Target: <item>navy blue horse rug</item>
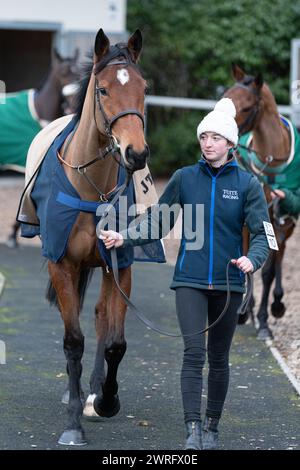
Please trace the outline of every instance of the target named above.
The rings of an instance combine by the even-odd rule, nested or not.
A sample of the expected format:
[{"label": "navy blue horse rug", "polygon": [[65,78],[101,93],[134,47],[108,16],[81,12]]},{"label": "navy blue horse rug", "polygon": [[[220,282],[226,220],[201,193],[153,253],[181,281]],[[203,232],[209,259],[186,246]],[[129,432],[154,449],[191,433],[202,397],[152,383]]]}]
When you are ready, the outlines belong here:
[{"label": "navy blue horse rug", "polygon": [[[63,166],[57,158],[57,154],[69,133],[75,128],[75,120],[72,120],[56,138],[47,152],[37,175],[31,194],[31,198],[34,204],[40,225],[21,223],[21,236],[29,238],[40,236],[42,243],[42,252],[43,256],[56,263],[64,257],[66,250],[70,233],[80,212],[85,212],[94,214],[95,231],[100,218],[96,215],[97,209],[102,205],[104,210],[107,203],[81,200],[80,196],[65,174]],[[117,248],[118,268],[125,268],[132,264],[134,260],[139,261],[166,262],[162,243],[158,240],[141,247]],[[127,215],[129,207],[136,203],[134,186],[132,180],[122,195],[127,197]],[[101,256],[109,267],[111,267],[111,258],[102,241],[98,239],[98,248]],[[125,181],[125,170],[119,166],[118,187]],[[134,219],[134,215],[127,216],[127,225]],[[115,207],[117,218],[119,214],[119,203]],[[110,199],[114,196],[115,192],[111,194]]]}]

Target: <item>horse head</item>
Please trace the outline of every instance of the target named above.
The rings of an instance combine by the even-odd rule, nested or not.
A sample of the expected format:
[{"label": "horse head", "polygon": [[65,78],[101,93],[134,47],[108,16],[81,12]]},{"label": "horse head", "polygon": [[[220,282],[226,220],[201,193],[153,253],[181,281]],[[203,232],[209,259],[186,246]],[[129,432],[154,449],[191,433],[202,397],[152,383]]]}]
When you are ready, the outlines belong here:
[{"label": "horse head", "polygon": [[76,48],[74,55],[75,56],[63,58],[56,49],[53,49],[52,54],[52,75],[58,87],[61,91],[62,102],[62,106],[64,114],[69,114],[75,112],[75,97],[79,87],[77,82],[78,82],[79,75],[78,64],[79,50],[80,49]]},{"label": "horse head", "polygon": [[137,66],[142,47],[142,35],[138,29],[130,37],[127,43],[121,43],[110,47],[110,41],[101,28],[96,35],[93,59],[93,72],[95,80],[95,106],[96,110],[95,117],[99,132],[117,141],[126,169],[132,172],[144,168],[149,154],[149,148],[145,141],[144,130],[144,103],[146,83]]},{"label": "horse head", "polygon": [[237,64],[232,64],[232,75],[236,82],[224,95],[224,96],[232,99],[236,108],[236,119],[240,134],[243,134],[253,129],[257,122],[262,106],[262,88],[264,83],[262,75],[260,73],[255,76],[247,75]]}]

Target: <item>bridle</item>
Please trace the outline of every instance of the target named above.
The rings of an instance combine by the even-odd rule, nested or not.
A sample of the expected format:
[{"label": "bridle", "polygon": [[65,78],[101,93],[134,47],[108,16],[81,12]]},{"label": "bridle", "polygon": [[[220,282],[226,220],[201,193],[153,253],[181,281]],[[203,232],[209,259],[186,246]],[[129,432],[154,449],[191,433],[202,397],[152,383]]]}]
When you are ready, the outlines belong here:
[{"label": "bridle", "polygon": [[245,120],[240,126],[239,124],[239,134],[243,134],[247,132],[251,129],[252,129],[254,125],[260,110],[260,105],[261,97],[260,93],[256,90],[243,83],[237,82],[232,88],[232,89],[237,88],[241,88],[245,89],[256,97],[256,101],[252,107],[251,106],[251,111]]},{"label": "bridle", "polygon": [[[104,122],[105,133],[108,138],[111,139],[113,138],[112,131],[112,127],[118,119],[124,116],[129,115],[137,115],[141,119],[143,126],[144,130],[144,117],[138,110],[130,108],[120,112],[114,116],[110,119],[108,118],[106,113],[101,102],[101,87],[99,87],[98,81],[95,76],[94,94],[95,92],[96,102],[97,102],[99,111],[103,118]],[[128,65],[128,62],[122,61],[118,61],[116,62],[112,62],[107,65],[116,65],[121,64]],[[94,107],[94,119],[96,123],[95,105]]]},{"label": "bridle", "polygon": [[[122,157],[119,144],[116,138],[112,133],[112,128],[118,119],[128,115],[136,115],[141,119],[144,129],[144,116],[136,109],[129,108],[124,110],[109,118],[106,113],[101,100],[101,87],[96,76],[106,67],[115,65],[132,66],[138,69],[135,63],[132,59],[130,52],[125,44],[118,44],[110,47],[109,51],[102,60],[94,64],[93,69],[93,73],[95,77],[94,86],[94,107],[93,111],[95,124],[98,129],[96,118],[96,103],[104,122],[104,134],[108,140],[108,144],[103,150],[99,149],[98,155],[91,160],[83,164],[73,165],[65,161],[65,159],[57,153],[58,159],[64,164],[70,168],[77,170],[93,187],[99,195],[101,202],[108,202],[107,196],[116,190],[116,187],[106,194],[100,191],[91,178],[87,175],[86,170],[88,167],[101,160],[103,160],[110,154],[120,166],[126,167],[121,161]],[[127,168],[125,184],[120,187],[118,191],[119,198],[129,184],[132,174]],[[64,148],[64,156],[74,136],[79,124],[79,120],[68,138]],[[118,154],[119,158],[116,157]]]},{"label": "bridle", "polygon": [[[263,177],[268,170],[272,162],[283,160],[270,155],[264,157],[252,148],[238,143],[237,147],[246,150],[249,154],[254,153],[263,164],[261,168],[256,168],[250,158],[250,164],[246,162],[242,155],[238,154],[237,158],[241,160],[244,167],[252,173],[254,173],[264,186],[270,191],[272,191],[270,184],[263,180]],[[250,87],[248,84],[244,83],[236,82],[232,89],[237,88],[242,88],[246,90],[257,98],[252,108],[250,113],[245,120],[239,127],[239,134],[241,135],[252,130],[260,110],[261,94],[255,89]],[[279,227],[280,225],[278,214],[280,198],[277,196],[268,203],[268,210],[273,206],[273,211],[274,221]],[[245,77],[245,82],[251,83],[250,81],[251,77]]]},{"label": "bridle", "polygon": [[[101,88],[98,81],[97,76],[102,70],[108,66],[119,65],[126,67],[130,65],[138,69],[135,63],[132,59],[131,55],[127,47],[121,43],[111,47],[108,53],[101,61],[94,64],[93,71],[95,77],[94,88],[94,93],[95,97],[94,102],[94,120],[97,127],[96,116],[96,102],[100,113],[104,121],[105,134],[108,138],[110,142],[109,148],[114,149],[117,143],[115,138],[112,134],[112,128],[118,119],[128,115],[135,115],[139,117],[142,122],[144,130],[145,125],[144,120],[144,116],[136,109],[129,108],[124,110],[109,118],[106,113],[101,100]],[[108,151],[105,156],[109,153]]]},{"label": "bridle", "polygon": [[[138,69],[130,54],[130,53],[126,45],[118,44],[111,47],[109,51],[102,60],[94,64],[93,69],[93,73],[95,77],[94,90],[94,120],[97,128],[98,128],[96,120],[96,103],[104,122],[104,134],[110,143],[102,151],[100,148],[98,156],[84,164],[72,165],[65,161],[62,157],[58,156],[61,162],[71,168],[76,169],[80,174],[85,174],[85,169],[100,160],[105,159],[107,155],[112,154],[113,156],[117,153],[120,153],[120,148],[116,138],[112,133],[112,128],[118,119],[128,115],[136,115],[141,119],[144,129],[144,117],[141,112],[136,109],[125,109],[109,119],[101,101],[101,88],[99,85],[96,75],[100,73],[105,67],[115,65],[132,66]],[[78,121],[67,142],[64,149],[64,155],[76,132],[79,122]]]}]

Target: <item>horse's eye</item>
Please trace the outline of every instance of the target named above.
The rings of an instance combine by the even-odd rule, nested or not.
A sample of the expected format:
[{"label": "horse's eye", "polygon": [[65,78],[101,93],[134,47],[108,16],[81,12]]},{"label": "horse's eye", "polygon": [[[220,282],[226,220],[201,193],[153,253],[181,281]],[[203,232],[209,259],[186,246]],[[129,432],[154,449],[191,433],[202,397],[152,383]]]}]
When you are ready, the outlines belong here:
[{"label": "horse's eye", "polygon": [[102,96],[107,96],[107,92],[105,88],[101,87],[100,86],[99,91]]}]

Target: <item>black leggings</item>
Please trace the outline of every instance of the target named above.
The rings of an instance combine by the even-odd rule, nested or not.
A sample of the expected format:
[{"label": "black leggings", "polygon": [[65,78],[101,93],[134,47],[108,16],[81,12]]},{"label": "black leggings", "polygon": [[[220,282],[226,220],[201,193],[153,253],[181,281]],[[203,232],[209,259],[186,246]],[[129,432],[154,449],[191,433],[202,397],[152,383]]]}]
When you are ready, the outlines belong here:
[{"label": "black leggings", "polygon": [[[242,293],[231,292],[231,300],[227,311],[219,323],[208,331],[207,347],[209,368],[208,377],[208,390],[206,415],[210,417],[220,419],[229,384],[229,352],[237,321],[237,310],[242,301]],[[226,292],[204,290],[187,287],[177,287],[176,292],[176,306],[179,323],[182,334],[187,335],[205,328],[207,320],[209,325],[216,320],[225,306],[226,298]],[[196,420],[201,420],[202,372],[206,358],[205,335],[184,336],[184,354],[181,375],[181,388],[185,421]]]}]

